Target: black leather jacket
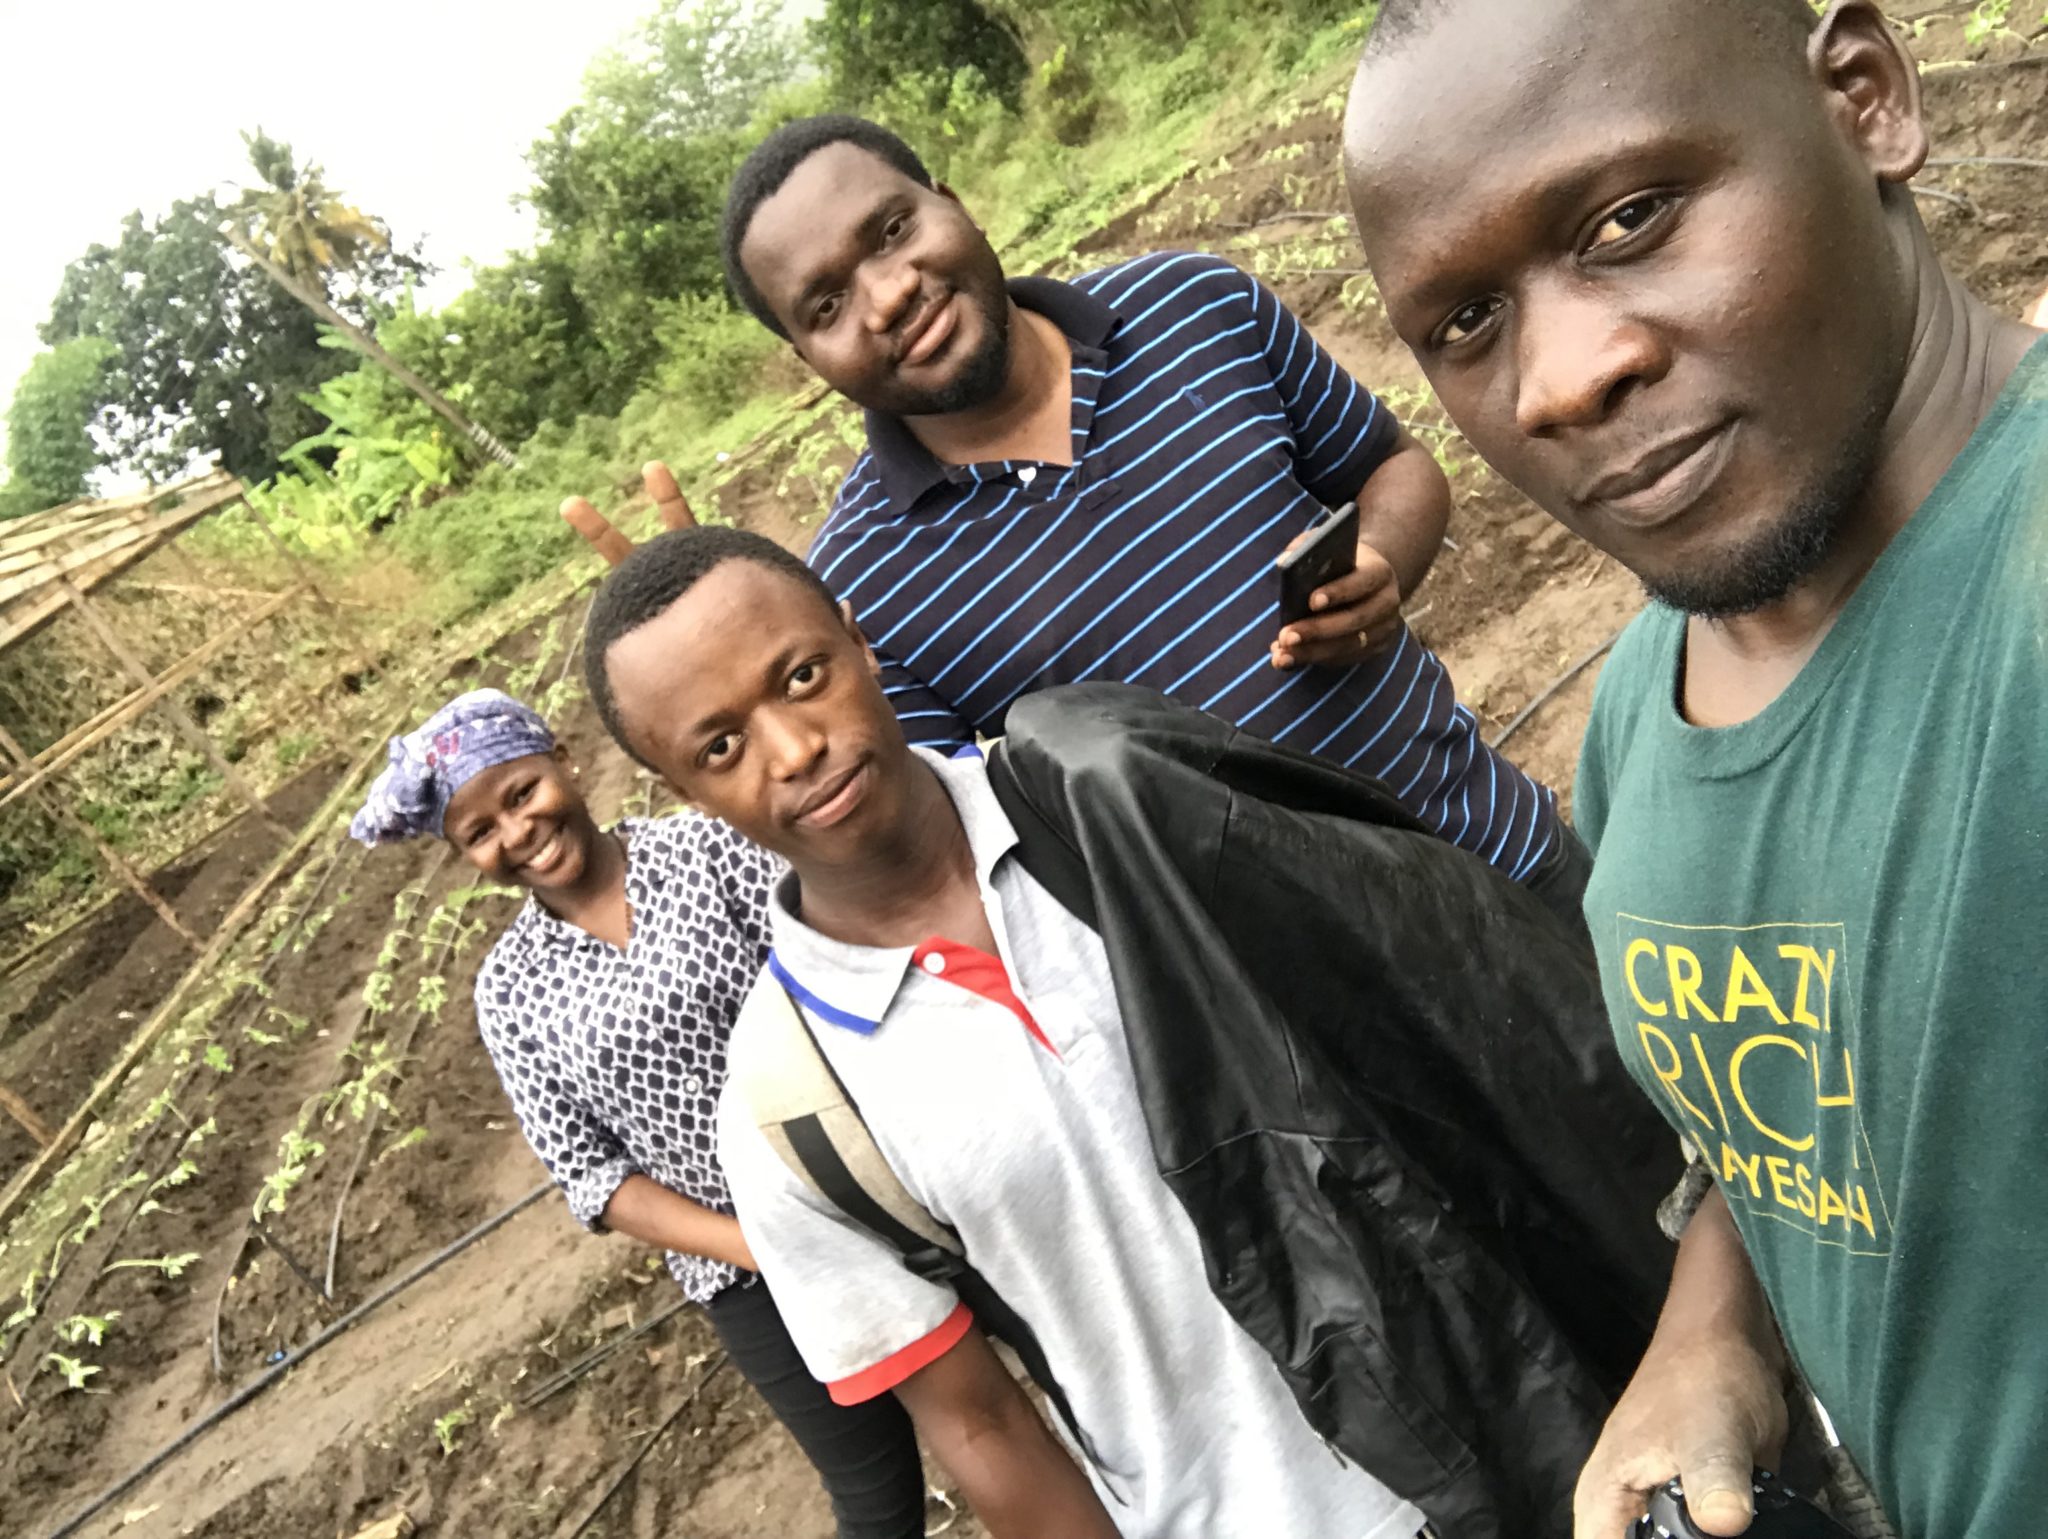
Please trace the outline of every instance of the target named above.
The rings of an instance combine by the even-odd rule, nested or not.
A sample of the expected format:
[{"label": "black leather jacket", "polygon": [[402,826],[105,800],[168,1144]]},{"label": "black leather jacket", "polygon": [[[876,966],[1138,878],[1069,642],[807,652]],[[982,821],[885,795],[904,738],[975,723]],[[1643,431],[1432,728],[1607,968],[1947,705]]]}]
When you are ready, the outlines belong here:
[{"label": "black leather jacket", "polygon": [[[1657,1205],[1682,1174],[1677,1143],[1619,1063],[1585,934],[1480,860],[1424,832],[1379,782],[1263,741],[1141,689],[1085,684],[1034,694],[1013,705],[991,777],[1019,831],[1025,865],[1100,932],[1108,952],[1158,1166],[1198,1229],[1214,1293],[1281,1368],[1309,1420],[1330,1444],[1422,1509],[1445,1539],[1569,1539],[1574,1479],[1656,1320],[1673,1254],[1654,1222]],[[1217,1539],[1341,1539],[1337,1536],[1245,1535]]]}]

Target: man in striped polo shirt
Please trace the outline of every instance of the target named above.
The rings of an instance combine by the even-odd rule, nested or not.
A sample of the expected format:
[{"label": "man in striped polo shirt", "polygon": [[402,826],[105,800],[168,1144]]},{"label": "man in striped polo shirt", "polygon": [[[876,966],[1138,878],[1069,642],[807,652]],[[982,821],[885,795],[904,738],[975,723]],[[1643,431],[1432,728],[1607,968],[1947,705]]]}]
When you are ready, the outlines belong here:
[{"label": "man in striped polo shirt", "polygon": [[[860,618],[884,664],[887,692],[914,744],[947,748],[1000,732],[1008,705],[1031,689],[1090,679],[1145,684],[1275,741],[1375,774],[1440,835],[1575,909],[1587,862],[1547,791],[1486,746],[1440,661],[1407,631],[1399,612],[1441,548],[1449,487],[1432,457],[1372,394],[1347,375],[1267,289],[1224,261],[1189,253],[1152,254],[1068,281],[1005,278],[996,253],[960,204],[900,139],[863,119],[835,116],[801,120],[771,134],[736,174],[725,213],[724,254],[734,293],[832,386],[867,411],[868,448],[851,469],[808,559]],[[1310,619],[1281,625],[1273,561],[1328,509],[1356,499],[1362,513],[1358,570],[1318,591]]]}]

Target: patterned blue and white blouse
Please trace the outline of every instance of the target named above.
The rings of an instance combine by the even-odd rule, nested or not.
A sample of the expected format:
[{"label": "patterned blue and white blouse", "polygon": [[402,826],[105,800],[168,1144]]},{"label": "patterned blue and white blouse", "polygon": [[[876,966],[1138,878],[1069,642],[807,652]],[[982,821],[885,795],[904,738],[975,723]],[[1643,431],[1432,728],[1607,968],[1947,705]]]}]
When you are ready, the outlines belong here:
[{"label": "patterned blue and white blouse", "polygon": [[[627,819],[618,826],[626,846],[630,939],[623,951],[557,918],[531,898],[491,950],[476,979],[475,1002],[480,1032],[530,1146],[562,1189],[577,1220],[598,1230],[605,1205],[629,1175],[639,1173],[721,1214],[734,1211],[717,1154],[717,1105],[726,1075],[726,1047],[736,1015],[767,955],[766,904],[781,863],[717,820],[690,811],[658,820]],[[704,1257],[670,1252],[668,1269],[693,1300],[707,1301],[739,1276],[734,1266]]]}]

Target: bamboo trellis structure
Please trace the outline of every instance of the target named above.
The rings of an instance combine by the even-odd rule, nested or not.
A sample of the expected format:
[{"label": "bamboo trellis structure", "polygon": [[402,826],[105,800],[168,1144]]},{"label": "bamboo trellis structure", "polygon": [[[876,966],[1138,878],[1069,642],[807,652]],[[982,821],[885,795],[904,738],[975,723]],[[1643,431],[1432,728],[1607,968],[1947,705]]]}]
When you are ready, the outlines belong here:
[{"label": "bamboo trellis structure", "polygon": [[[207,945],[58,791],[56,781],[77,761],[150,711],[161,711],[251,813],[289,835],[174,692],[235,643],[288,609],[295,600],[309,599],[330,617],[340,613],[306,568],[247,500],[238,480],[217,469],[173,487],[104,500],[76,502],[0,525],[0,655],[24,641],[67,612],[75,614],[132,687],[126,695],[33,754],[0,724],[0,811],[26,796],[84,837],[105,869],[196,952]],[[118,614],[92,599],[92,591],[161,550],[203,517],[238,506],[245,511],[287,563],[294,580],[279,593],[237,592],[261,601],[226,621],[200,645],[154,673],[119,632]],[[42,1147],[50,1144],[50,1130],[20,1096],[0,1084],[0,1112],[12,1117]],[[15,958],[0,962],[0,976],[13,972]]]}]

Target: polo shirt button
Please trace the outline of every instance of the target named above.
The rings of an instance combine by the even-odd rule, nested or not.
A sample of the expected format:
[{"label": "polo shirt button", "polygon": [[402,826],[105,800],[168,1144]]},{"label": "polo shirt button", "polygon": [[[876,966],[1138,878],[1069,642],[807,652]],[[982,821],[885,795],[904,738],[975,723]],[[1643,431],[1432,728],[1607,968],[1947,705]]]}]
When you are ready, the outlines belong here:
[{"label": "polo shirt button", "polygon": [[1016,473],[1021,484],[1028,487],[1036,478],[1038,471],[1035,466],[1024,466]]},{"label": "polo shirt button", "polygon": [[922,960],[922,966],[930,974],[934,976],[942,975],[946,968],[946,959],[942,954],[935,952],[927,954]]},{"label": "polo shirt button", "polygon": [[691,1095],[701,1094],[703,1086],[701,1078],[693,1073],[685,1079],[682,1087],[685,1093]]}]

